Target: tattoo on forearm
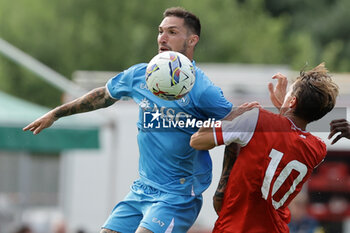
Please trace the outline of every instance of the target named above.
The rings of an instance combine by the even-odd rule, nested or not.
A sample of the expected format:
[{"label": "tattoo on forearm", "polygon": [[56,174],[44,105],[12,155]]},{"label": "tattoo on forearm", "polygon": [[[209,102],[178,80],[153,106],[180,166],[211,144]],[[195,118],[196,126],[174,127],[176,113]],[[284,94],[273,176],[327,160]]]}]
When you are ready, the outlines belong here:
[{"label": "tattoo on forearm", "polygon": [[240,145],[236,144],[233,143],[228,146],[225,147],[223,166],[221,175],[217,189],[214,195],[218,198],[223,198],[225,189],[230,175],[232,169],[235,162],[240,149]]},{"label": "tattoo on forearm", "polygon": [[100,87],[102,88],[97,88],[91,91],[85,95],[69,103],[63,105],[59,107],[55,110],[55,116],[58,118],[65,116],[68,116],[73,114],[86,112],[109,106],[117,101],[109,97],[106,93],[105,87]]}]

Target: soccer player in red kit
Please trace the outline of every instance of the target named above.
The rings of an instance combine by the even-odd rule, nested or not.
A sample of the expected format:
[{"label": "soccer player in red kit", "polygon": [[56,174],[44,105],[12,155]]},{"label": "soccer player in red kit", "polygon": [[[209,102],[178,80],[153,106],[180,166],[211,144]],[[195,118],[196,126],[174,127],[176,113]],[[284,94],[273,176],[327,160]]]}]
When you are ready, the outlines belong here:
[{"label": "soccer player in red kit", "polygon": [[[220,127],[208,128],[202,128],[191,137],[191,146],[198,150],[208,149],[224,144],[228,145],[234,142],[242,146],[229,177],[225,191],[221,209],[213,231],[215,233],[260,233],[289,232],[288,225],[290,218],[290,213],[287,206],[300,190],[311,174],[314,168],[322,162],[326,155],[326,145],[318,138],[306,131],[307,124],[320,118],[333,109],[338,93],[338,87],[332,80],[323,63],[308,72],[301,72],[299,76],[291,86],[280,109],[280,114],[275,114],[261,108],[254,108],[232,119],[223,121]],[[279,81],[287,79],[283,75],[278,74]],[[242,106],[253,107],[254,103]],[[231,112],[232,116],[238,113]]]}]

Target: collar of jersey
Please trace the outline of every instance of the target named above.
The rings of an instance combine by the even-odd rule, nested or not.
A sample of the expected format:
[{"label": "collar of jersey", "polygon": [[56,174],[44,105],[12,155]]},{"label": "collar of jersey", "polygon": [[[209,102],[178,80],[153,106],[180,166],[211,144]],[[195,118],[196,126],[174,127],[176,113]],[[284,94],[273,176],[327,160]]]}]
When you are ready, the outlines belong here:
[{"label": "collar of jersey", "polygon": [[294,122],[289,118],[287,116],[287,118],[292,124],[295,128],[296,129],[299,131],[301,131],[303,133],[310,133],[308,131],[300,129],[300,128],[296,126]]}]

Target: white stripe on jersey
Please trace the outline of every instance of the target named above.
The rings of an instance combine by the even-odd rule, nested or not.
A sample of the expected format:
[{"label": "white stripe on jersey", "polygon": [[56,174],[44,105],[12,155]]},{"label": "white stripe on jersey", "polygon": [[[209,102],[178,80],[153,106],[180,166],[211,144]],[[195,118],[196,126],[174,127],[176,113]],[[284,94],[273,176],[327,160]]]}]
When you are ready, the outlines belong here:
[{"label": "white stripe on jersey", "polygon": [[248,144],[254,134],[258,119],[259,113],[259,108],[255,108],[251,110],[250,110],[235,118],[231,121],[222,121],[222,132],[224,144],[227,145],[231,144],[233,142],[240,144],[242,146],[244,146]]}]

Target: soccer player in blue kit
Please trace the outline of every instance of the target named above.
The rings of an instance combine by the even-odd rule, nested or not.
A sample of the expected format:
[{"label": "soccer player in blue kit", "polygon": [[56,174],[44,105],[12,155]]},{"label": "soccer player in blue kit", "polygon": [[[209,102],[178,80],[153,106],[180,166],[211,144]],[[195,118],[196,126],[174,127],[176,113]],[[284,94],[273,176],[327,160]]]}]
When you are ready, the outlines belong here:
[{"label": "soccer player in blue kit", "polygon": [[[201,27],[198,17],[182,8],[176,7],[165,10],[163,19],[159,26],[158,43],[158,52],[169,51],[175,51],[180,52],[192,60],[195,68],[196,81],[191,92],[181,99],[176,101],[166,101],[155,96],[147,89],[145,81],[146,63],[135,65],[111,78],[104,87],[97,88],[83,96],[69,103],[57,107],[25,127],[24,130],[29,130],[36,134],[45,128],[49,127],[61,117],[108,107],[123,97],[130,97],[140,106],[137,136],[140,154],[139,163],[139,179],[132,184],[131,190],[124,200],[117,204],[111,214],[102,227],[101,233],[121,232],[154,233],[186,233],[196,220],[202,205],[202,192],[207,189],[211,182],[212,174],[212,164],[208,151],[198,151],[189,146],[191,135],[198,130],[197,125],[169,124],[165,127],[158,127],[162,123],[172,121],[196,122],[209,120],[213,121],[223,118],[231,112],[232,104],[225,99],[220,88],[216,87],[208,78],[195,64],[193,57],[195,47],[199,40]],[[151,115],[152,119],[147,118]]]}]

